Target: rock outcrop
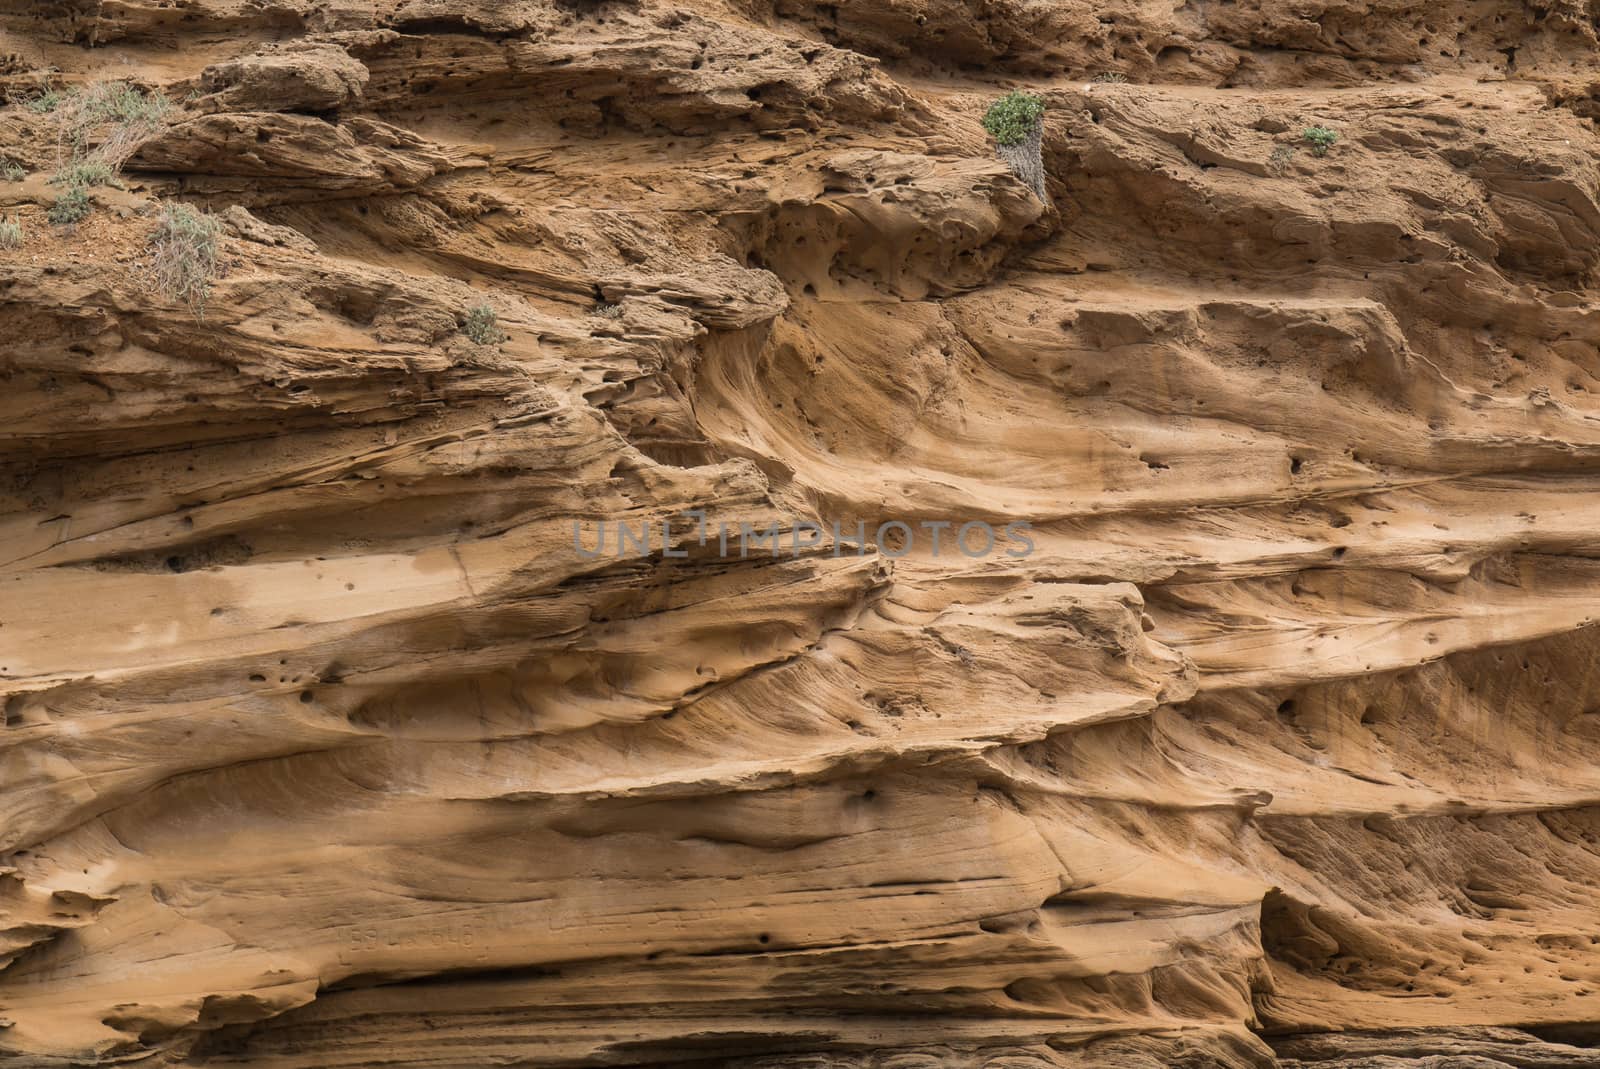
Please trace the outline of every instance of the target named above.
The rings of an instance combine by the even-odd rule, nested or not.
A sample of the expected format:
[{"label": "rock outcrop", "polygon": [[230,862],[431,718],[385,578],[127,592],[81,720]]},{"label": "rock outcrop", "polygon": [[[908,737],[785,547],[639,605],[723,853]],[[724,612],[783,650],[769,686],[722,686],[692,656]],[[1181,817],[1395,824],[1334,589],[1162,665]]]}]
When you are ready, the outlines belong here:
[{"label": "rock outcrop", "polygon": [[[1600,17],[1590,4],[1339,0],[1275,3],[611,0],[126,0],[1,6],[0,214],[21,227],[0,272],[0,1065],[324,1069],[633,1066],[1063,1069],[1577,1069],[1600,1057],[1600,473]],[[52,97],[102,82],[169,103],[76,224],[50,222],[72,154],[116,133],[114,110],[71,130]],[[162,204],[214,212],[221,259],[203,305],[152,289],[147,237]],[[988,102],[1017,86],[1044,97],[1044,200],[1010,173],[979,125]],[[1323,156],[1301,134],[1314,124],[1340,135]]]}]

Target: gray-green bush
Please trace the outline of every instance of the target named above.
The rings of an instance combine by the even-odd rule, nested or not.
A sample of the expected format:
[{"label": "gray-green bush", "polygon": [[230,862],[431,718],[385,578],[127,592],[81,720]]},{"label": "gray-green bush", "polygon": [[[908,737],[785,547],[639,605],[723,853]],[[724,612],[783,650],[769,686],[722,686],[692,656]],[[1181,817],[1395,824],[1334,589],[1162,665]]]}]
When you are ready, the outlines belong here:
[{"label": "gray-green bush", "polygon": [[52,176],[49,180],[51,184],[89,188],[101,186],[121,186],[116,168],[100,160],[84,160],[70,165]]},{"label": "gray-green bush", "polygon": [[68,225],[77,223],[88,217],[91,211],[91,202],[86,189],[80,185],[74,185],[69,187],[55,199],[47,213],[47,217],[53,225]]},{"label": "gray-green bush", "polygon": [[124,82],[101,82],[61,94],[59,101],[51,110],[57,115],[58,148],[68,165],[84,162],[103,163],[116,173],[140,143],[162,130],[172,106],[166,97],[155,91],[147,91]]},{"label": "gray-green bush", "polygon": [[54,111],[65,100],[66,94],[51,87],[45,87],[32,96],[12,97],[11,102],[20,104],[28,110],[36,114],[47,114]]},{"label": "gray-green bush", "polygon": [[462,332],[475,343],[481,345],[492,345],[505,341],[507,336],[499,327],[496,313],[486,302],[469,308],[465,316]]},{"label": "gray-green bush", "polygon": [[198,317],[202,316],[212,283],[220,269],[220,225],[215,217],[184,204],[170,203],[163,207],[147,243],[146,270],[155,288],[166,298],[186,300]]}]

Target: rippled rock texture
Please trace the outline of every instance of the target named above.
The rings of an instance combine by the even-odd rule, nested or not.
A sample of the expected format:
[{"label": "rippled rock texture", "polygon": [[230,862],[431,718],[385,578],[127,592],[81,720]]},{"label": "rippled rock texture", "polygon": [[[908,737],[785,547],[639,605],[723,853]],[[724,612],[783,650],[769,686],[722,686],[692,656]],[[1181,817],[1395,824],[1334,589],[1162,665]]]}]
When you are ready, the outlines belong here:
[{"label": "rippled rock texture", "polygon": [[[0,183],[0,207],[26,234],[0,265],[0,1063],[21,1066],[244,1066],[279,1069],[655,1066],[890,1069],[1484,1069],[1600,1065],[1600,277],[1600,10],[1581,2],[780,0],[69,0],[0,5],[0,153],[28,174]],[[63,141],[38,92],[114,79],[173,102],[76,228],[45,221]],[[160,202],[206,207],[224,221],[223,268],[201,316],[143,282],[144,240]],[[831,523],[1028,523],[1032,553],[836,552]],[[1046,204],[1008,173],[978,122],[990,100],[1016,86],[1045,97]],[[722,554],[673,517],[693,510],[709,524],[819,524],[823,541],[798,553]],[[598,525],[667,523],[673,541],[591,550]],[[461,327],[487,302],[505,338],[479,345]],[[1300,135],[1312,124],[1340,134],[1322,157]]]}]

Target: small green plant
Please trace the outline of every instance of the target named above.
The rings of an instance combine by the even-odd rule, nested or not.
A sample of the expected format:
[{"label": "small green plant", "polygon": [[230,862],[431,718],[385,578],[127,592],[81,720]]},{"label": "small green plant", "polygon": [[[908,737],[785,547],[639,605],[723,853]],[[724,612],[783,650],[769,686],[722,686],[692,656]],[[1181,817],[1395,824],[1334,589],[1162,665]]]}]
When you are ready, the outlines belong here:
[{"label": "small green plant", "polygon": [[1038,96],[1018,90],[1009,93],[990,106],[982,121],[983,128],[1002,146],[1018,145],[1027,140],[1036,129],[1045,109],[1044,101]]},{"label": "small green plant", "polygon": [[183,204],[168,204],[163,207],[147,243],[147,272],[156,289],[167,299],[181,299],[187,301],[198,318],[202,317],[212,284],[220,269],[220,225],[216,217]]},{"label": "small green plant", "polygon": [[593,307],[592,314],[599,317],[611,319],[619,318],[622,314],[622,305],[614,303],[599,302]]},{"label": "small green plant", "polygon": [[118,178],[118,173],[115,168],[100,160],[85,160],[73,164],[58,172],[49,179],[50,184],[63,185],[70,187],[92,188],[102,186],[114,186],[120,188],[122,184]]},{"label": "small green plant", "polygon": [[470,308],[467,312],[462,330],[470,340],[479,345],[492,345],[505,341],[508,337],[498,326],[497,315],[486,302]]},{"label": "small green plant", "polygon": [[24,237],[21,225],[10,219],[0,221],[0,249],[16,249],[22,246]]},{"label": "small green plant", "polygon": [[1296,151],[1292,145],[1279,145],[1273,149],[1268,161],[1268,167],[1274,174],[1280,174],[1286,170]]},{"label": "small green plant", "polygon": [[1304,128],[1301,136],[1312,145],[1311,151],[1314,156],[1320,157],[1325,156],[1333,144],[1339,140],[1339,134],[1333,129],[1319,125]]},{"label": "small green plant", "polygon": [[21,182],[26,178],[27,172],[23,166],[14,162],[7,162],[0,172],[6,181],[13,182]]},{"label": "small green plant", "polygon": [[88,217],[91,211],[91,202],[86,189],[82,186],[74,185],[67,188],[52,204],[46,216],[53,225],[72,225]]},{"label": "small green plant", "polygon": [[1128,81],[1127,76],[1120,72],[1108,71],[1097,74],[1091,81],[1100,84],[1122,84]]},{"label": "small green plant", "polygon": [[15,102],[21,103],[23,107],[35,114],[49,114],[66,101],[68,95],[54,88],[46,87],[33,96],[24,98]]}]

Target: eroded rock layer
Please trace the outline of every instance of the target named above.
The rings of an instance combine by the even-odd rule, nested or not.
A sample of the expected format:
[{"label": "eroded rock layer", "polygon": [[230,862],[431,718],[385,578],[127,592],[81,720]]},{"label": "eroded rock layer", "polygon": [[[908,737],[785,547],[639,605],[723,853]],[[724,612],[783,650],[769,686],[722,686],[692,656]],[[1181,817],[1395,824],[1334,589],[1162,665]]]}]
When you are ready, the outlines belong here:
[{"label": "eroded rock layer", "polygon": [[[0,183],[0,208],[26,235],[0,262],[0,1061],[21,1066],[165,1065],[321,1069],[614,1066],[1364,1069],[1600,1065],[1600,402],[1600,8],[1573,0],[1190,2],[655,0],[99,0],[0,5],[0,151],[25,177]],[[76,227],[48,223],[61,122],[34,94],[112,79],[173,102]],[[201,312],[148,287],[145,236],[160,202],[206,207],[225,223],[224,268]],[[833,522],[1030,524],[1029,555],[839,550]],[[1048,204],[1012,176],[978,123],[994,96],[1024,84],[1043,95]],[[720,524],[819,524],[825,537],[802,552],[724,554],[673,516]],[[470,308],[487,303],[505,337],[479,344],[461,333]],[[673,535],[591,549],[602,523]],[[1340,134],[1322,157],[1300,135],[1312,124]]]}]

